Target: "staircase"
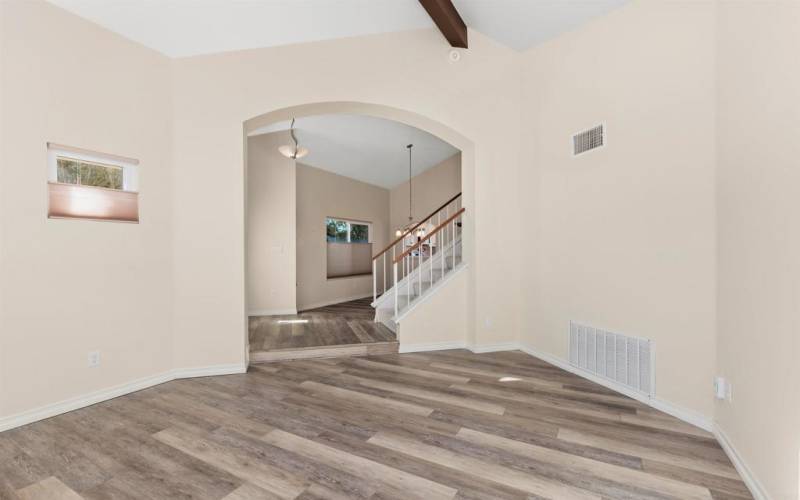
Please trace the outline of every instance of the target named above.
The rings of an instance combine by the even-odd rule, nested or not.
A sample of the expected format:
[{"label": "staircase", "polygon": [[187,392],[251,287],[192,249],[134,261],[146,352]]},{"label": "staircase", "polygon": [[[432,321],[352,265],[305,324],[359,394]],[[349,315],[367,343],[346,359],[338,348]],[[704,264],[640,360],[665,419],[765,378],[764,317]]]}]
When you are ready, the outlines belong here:
[{"label": "staircase", "polygon": [[441,206],[427,217],[409,229],[373,258],[373,300],[372,305],[375,309],[375,321],[383,324],[397,334],[401,319],[418,304],[422,302],[464,266],[462,254],[462,223],[465,211],[461,204],[461,192]]}]

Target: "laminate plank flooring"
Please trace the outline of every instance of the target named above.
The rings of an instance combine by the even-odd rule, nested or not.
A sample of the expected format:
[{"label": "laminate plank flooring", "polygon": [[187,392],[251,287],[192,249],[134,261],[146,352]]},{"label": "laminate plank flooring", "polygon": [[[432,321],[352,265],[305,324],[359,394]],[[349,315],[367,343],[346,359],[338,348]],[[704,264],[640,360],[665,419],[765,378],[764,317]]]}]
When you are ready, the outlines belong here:
[{"label": "laminate plank flooring", "polygon": [[396,342],[396,335],[383,324],[374,322],[374,310],[370,305],[371,299],[367,298],[341,303],[301,312],[297,315],[275,316],[254,316],[249,318],[249,339],[251,352],[255,352],[290,349],[391,342]]},{"label": "laminate plank flooring", "polygon": [[0,434],[0,499],[169,499],[176,498],[242,500],[259,499],[456,499],[469,500],[561,499],[737,500],[753,498],[713,435],[518,351],[481,354],[453,351],[281,362],[252,366],[247,374],[174,381]]}]

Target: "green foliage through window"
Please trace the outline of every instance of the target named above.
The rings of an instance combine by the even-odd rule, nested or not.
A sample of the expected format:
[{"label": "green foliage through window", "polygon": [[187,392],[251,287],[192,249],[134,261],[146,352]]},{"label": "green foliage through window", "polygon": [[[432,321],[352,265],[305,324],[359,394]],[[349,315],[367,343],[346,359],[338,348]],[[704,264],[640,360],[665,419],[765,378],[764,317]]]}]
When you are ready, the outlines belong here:
[{"label": "green foliage through window", "polygon": [[368,243],[368,226],[363,224],[351,224],[350,241],[356,243]]},{"label": "green foliage through window", "polygon": [[123,167],[113,166],[62,157],[57,157],[57,182],[63,183],[123,190]]},{"label": "green foliage through window", "polygon": [[356,223],[352,223],[348,221],[328,218],[326,220],[326,238],[328,242],[348,243],[369,243],[369,224]]}]

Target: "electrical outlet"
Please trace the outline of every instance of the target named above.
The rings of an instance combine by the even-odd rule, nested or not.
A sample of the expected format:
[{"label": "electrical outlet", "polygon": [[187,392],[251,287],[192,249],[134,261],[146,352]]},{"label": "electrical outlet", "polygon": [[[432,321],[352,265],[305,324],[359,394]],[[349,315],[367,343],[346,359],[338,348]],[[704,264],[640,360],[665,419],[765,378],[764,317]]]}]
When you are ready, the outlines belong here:
[{"label": "electrical outlet", "polygon": [[101,358],[100,351],[92,351],[88,353],[88,367],[92,368],[100,366]]},{"label": "electrical outlet", "polygon": [[487,317],[489,316],[485,317],[485,327],[488,328],[492,328],[492,321],[491,317]]}]

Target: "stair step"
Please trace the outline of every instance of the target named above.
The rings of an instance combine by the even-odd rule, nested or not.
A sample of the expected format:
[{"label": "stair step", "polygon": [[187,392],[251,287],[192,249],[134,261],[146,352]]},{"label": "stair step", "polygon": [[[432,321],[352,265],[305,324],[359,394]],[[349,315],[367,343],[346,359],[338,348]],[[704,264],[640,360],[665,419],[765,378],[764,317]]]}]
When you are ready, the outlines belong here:
[{"label": "stair step", "polygon": [[[432,282],[430,272],[424,269],[421,282],[419,276],[412,276],[411,281],[404,282],[399,285],[398,296],[398,311],[405,309],[407,307],[422,295],[429,291],[431,287],[446,277],[453,268],[448,268],[444,274],[440,271],[434,270]],[[380,306],[377,311],[391,311],[392,316],[394,309],[394,300],[389,300]],[[376,312],[376,321],[384,322],[385,313],[381,314]],[[386,292],[391,296],[395,293],[393,288]],[[456,264],[461,264],[458,260]],[[420,284],[422,285],[420,294]]]},{"label": "stair step", "polygon": [[393,354],[398,352],[399,344],[397,340],[388,342],[380,342],[311,347],[279,349],[264,351],[255,351],[250,353],[250,363],[265,363],[294,360],[324,358]]},{"label": "stair step", "polygon": [[[421,263],[420,268],[414,268],[397,286],[397,309],[398,313],[408,308],[418,299],[423,296],[437,283],[442,280],[451,272],[458,268],[463,262],[461,241],[459,237],[454,246],[449,245],[439,250],[443,253],[436,253],[427,260]],[[393,287],[384,292],[383,296],[389,296],[388,300],[381,300],[376,306],[375,322],[381,322],[396,333],[397,325],[388,326],[387,321],[393,321],[395,310],[395,303],[394,298],[395,288]],[[417,263],[413,257],[406,261],[414,267]]]},{"label": "stair step", "polygon": [[390,330],[396,334],[397,334],[398,326],[396,322],[391,318],[386,318],[386,319],[379,321]]}]

